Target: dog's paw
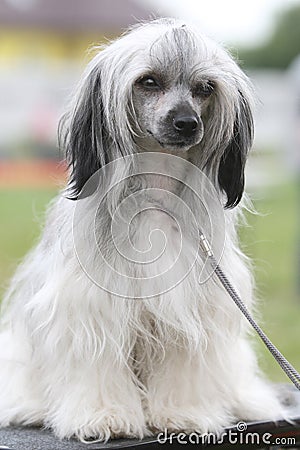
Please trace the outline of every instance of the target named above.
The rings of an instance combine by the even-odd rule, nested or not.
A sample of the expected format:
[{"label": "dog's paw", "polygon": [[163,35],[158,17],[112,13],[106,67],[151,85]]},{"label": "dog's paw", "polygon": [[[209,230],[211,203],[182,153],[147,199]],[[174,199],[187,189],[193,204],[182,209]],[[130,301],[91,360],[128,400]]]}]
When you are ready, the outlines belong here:
[{"label": "dog's paw", "polygon": [[287,414],[284,407],[275,398],[264,403],[262,402],[247,400],[240,404],[240,405],[236,410],[236,414],[240,419],[240,420],[252,422],[253,421],[274,421],[279,420],[285,418]]},{"label": "dog's paw", "polygon": [[254,390],[249,390],[246,392],[242,392],[238,398],[237,406],[235,408],[235,412],[236,416],[245,421],[275,421],[286,417],[286,410],[277,397],[276,392],[269,385],[265,385],[263,390],[262,388]]},{"label": "dog's paw", "polygon": [[189,434],[194,432],[202,435],[207,433],[220,434],[229,423],[222,415],[217,415],[212,417],[206,413],[191,408],[178,410],[170,408],[164,408],[159,411],[154,412],[147,418],[147,425],[152,432],[166,431],[167,433],[176,432],[174,433],[182,432]]},{"label": "dog's paw", "polygon": [[75,437],[83,442],[89,442],[94,441],[101,442],[105,442],[113,438],[119,438],[124,437],[137,438],[141,439],[148,434],[147,432],[143,417],[138,417],[134,412],[124,408],[111,407],[85,415],[74,417],[71,423],[66,421],[67,420],[55,425],[50,425],[51,427],[59,438],[66,438]]}]

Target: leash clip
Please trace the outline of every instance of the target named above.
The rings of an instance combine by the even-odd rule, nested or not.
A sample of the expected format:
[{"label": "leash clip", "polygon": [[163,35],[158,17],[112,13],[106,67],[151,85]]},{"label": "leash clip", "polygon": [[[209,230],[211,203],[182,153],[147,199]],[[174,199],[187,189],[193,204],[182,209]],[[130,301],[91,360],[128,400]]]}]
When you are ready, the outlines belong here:
[{"label": "leash clip", "polygon": [[200,245],[202,250],[208,257],[212,257],[213,255],[213,253],[210,245],[207,239],[203,233],[199,230],[200,240]]}]

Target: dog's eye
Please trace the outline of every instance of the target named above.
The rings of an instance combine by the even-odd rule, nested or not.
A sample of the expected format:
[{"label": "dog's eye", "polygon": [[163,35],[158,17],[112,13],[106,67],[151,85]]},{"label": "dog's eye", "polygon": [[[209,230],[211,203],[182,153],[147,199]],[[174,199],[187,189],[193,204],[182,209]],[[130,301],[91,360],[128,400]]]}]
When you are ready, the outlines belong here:
[{"label": "dog's eye", "polygon": [[138,80],[138,84],[142,86],[147,89],[152,90],[156,90],[160,88],[160,87],[157,81],[154,77],[150,76],[145,76]]},{"label": "dog's eye", "polygon": [[214,83],[212,81],[208,81],[204,83],[200,83],[194,88],[193,93],[194,96],[199,96],[204,98],[208,98],[214,91],[215,87]]}]

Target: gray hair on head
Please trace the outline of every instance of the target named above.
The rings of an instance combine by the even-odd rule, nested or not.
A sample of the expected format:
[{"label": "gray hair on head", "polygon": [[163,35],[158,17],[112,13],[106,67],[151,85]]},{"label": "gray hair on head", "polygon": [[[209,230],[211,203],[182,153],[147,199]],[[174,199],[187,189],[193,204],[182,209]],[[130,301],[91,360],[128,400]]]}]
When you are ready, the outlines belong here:
[{"label": "gray hair on head", "polygon": [[[133,27],[129,32],[101,50],[88,65],[69,111],[62,120],[60,128],[60,141],[67,154],[72,171],[69,188],[74,198],[77,198],[87,180],[101,167],[117,158],[154,148],[155,143],[164,151],[176,150],[182,156],[187,152],[191,161],[207,173],[220,191],[226,194],[226,207],[233,207],[239,203],[244,189],[244,166],[253,138],[252,99],[252,87],[246,76],[226,51],[192,27],[172,19],[160,19]],[[192,116],[200,132],[191,137],[172,128],[175,115]],[[155,87],[142,87],[140,81],[147,77],[154,78]],[[130,165],[123,170],[130,173]]]}]

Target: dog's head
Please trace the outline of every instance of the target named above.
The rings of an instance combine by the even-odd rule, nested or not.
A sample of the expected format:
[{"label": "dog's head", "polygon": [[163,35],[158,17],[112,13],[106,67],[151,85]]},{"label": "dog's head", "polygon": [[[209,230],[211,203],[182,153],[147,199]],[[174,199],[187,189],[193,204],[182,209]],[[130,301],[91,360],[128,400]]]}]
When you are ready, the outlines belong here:
[{"label": "dog's head", "polygon": [[85,183],[94,172],[111,160],[140,151],[166,151],[184,155],[208,173],[215,183],[227,196],[227,207],[233,207],[240,201],[244,187],[244,168],[247,155],[252,143],[253,133],[253,122],[251,110],[251,89],[248,79],[225,50],[201,35],[194,29],[172,19],[162,19],[135,27],[129,32],[97,54],[88,66],[70,112],[64,120],[61,134],[72,169],[71,187],[77,196]]}]

